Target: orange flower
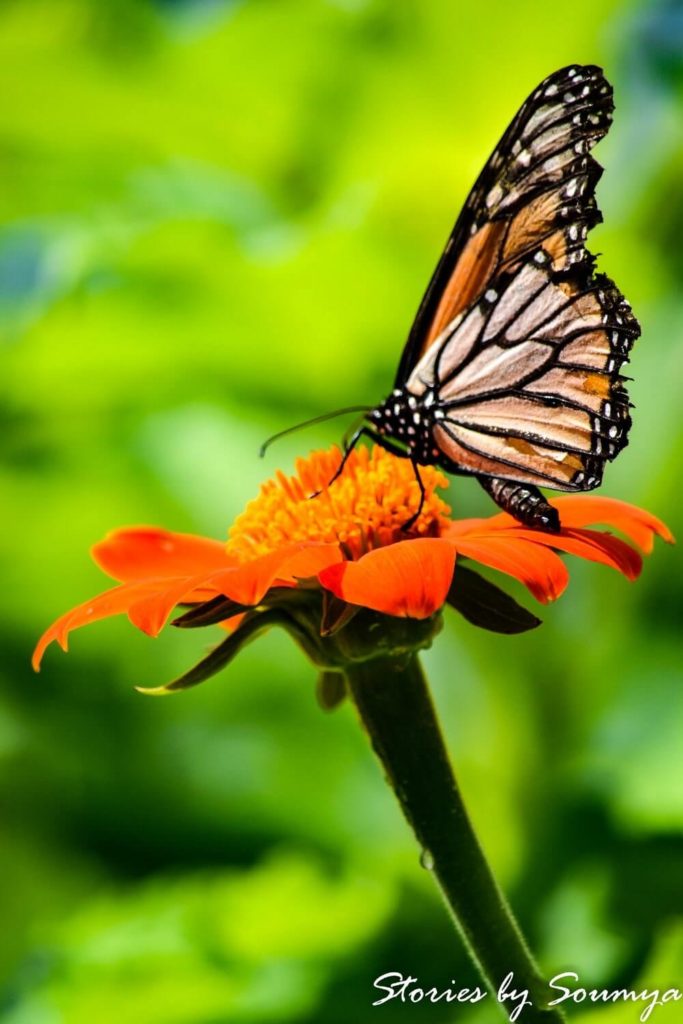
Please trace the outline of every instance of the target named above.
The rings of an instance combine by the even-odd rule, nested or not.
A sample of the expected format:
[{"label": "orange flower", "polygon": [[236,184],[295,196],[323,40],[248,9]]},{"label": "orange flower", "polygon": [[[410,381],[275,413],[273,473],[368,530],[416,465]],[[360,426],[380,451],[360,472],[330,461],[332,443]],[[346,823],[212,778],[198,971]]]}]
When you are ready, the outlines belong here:
[{"label": "orange flower", "polygon": [[[655,534],[670,542],[673,538],[663,523],[645,511],[616,500],[590,496],[557,498],[554,502],[563,525],[559,534],[528,529],[504,513],[485,519],[454,520],[437,491],[448,482],[434,467],[421,468],[426,497],[420,514],[408,534],[401,528],[419,506],[419,488],[410,463],[377,448],[354,450],[340,479],[326,487],[341,459],[337,448],[298,460],[296,475],[268,480],[231,527],[228,543],[151,527],[123,528],[111,533],[91,550],[95,562],[120,584],[60,617],[41,637],[32,662],[38,670],[45,648],[55,640],[66,650],[69,632],[83,624],[125,612],[136,627],[151,635],[157,635],[177,605],[193,606],[175,623],[182,626],[226,623],[235,639],[278,621],[297,627],[299,640],[310,650],[318,644],[310,628],[312,609],[319,612],[317,635],[325,637],[344,627],[361,608],[400,619],[423,620],[433,617],[448,600],[472,622],[505,632],[518,632],[539,622],[493,585],[462,565],[454,575],[456,558],[469,559],[517,578],[542,603],[558,598],[568,583],[568,570],[558,550],[608,565],[634,580],[643,566],[640,551],[651,552]],[[619,530],[632,544],[607,533],[585,528],[596,521]]]}]

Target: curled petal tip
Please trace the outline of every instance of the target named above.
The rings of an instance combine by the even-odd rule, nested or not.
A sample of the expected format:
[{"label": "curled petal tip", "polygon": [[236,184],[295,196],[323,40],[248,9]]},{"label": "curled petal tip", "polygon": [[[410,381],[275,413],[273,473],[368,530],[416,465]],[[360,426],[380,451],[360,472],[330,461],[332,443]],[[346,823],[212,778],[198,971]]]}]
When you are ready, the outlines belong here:
[{"label": "curled petal tip", "polygon": [[41,637],[41,639],[34,649],[31,659],[31,665],[34,672],[38,673],[40,672],[42,660],[47,643],[46,644]]},{"label": "curled petal tip", "polygon": [[[68,652],[68,626],[61,620],[57,620],[57,622],[42,635],[34,650],[31,660],[32,669],[36,672],[40,672],[42,662],[46,649],[52,642],[56,642],[62,650],[66,653]],[[71,613],[67,613],[65,619],[69,617]]]},{"label": "curled petal tip", "polygon": [[552,503],[560,513],[563,526],[579,528],[600,523],[617,530],[624,534],[646,554],[651,553],[654,543],[654,537],[658,536],[667,543],[675,543],[675,538],[666,524],[660,519],[648,511],[630,503],[617,499],[595,495],[572,495],[553,499]]}]

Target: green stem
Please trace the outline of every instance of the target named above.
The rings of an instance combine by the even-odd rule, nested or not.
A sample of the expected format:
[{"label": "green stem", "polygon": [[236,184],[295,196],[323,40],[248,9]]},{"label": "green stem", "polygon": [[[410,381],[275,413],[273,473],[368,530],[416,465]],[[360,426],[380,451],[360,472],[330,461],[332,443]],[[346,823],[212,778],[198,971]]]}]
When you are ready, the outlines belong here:
[{"label": "green stem", "polygon": [[[405,660],[379,659],[351,664],[346,669],[350,692],[390,783],[422,849],[424,863],[432,868],[459,932],[494,996],[511,971],[515,975],[511,988],[528,991],[530,1001],[516,1019],[526,1024],[558,1024],[566,1019],[561,1012],[546,1005],[553,994],[542,977],[488,865],[470,821],[452,771],[431,700],[417,656]],[[509,1017],[519,1001],[501,1001],[501,1010]]]}]

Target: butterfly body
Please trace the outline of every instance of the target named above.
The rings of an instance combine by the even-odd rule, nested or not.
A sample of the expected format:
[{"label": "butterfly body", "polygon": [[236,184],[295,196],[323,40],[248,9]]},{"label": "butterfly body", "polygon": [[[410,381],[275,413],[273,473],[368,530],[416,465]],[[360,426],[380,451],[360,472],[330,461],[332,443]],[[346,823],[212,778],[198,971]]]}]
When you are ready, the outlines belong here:
[{"label": "butterfly body", "polygon": [[[447,414],[439,407],[435,389],[429,391],[421,400],[407,390],[398,388],[370,413],[371,428],[367,431],[374,441],[397,455],[411,458],[419,481],[418,466],[437,465],[450,474],[458,475],[467,474],[467,470],[450,461],[438,445],[435,433]],[[555,509],[549,505],[537,488],[501,479],[479,477],[480,481],[495,501],[526,525],[551,530],[559,529],[559,518]],[[406,524],[409,529],[415,517]]]},{"label": "butterfly body", "polygon": [[574,65],[557,71],[538,86],[514,118],[471,191],[430,282],[404,348],[392,393],[372,411],[347,446],[347,453],[362,435],[413,461],[418,481],[420,465],[435,464],[450,473],[475,475],[497,504],[527,525],[558,530],[558,516],[538,488],[577,492],[593,489],[601,484],[604,467],[627,444],[630,405],[620,369],[640,331],[629,305],[609,277],[595,273],[595,259],[584,245],[588,232],[601,218],[593,192],[603,170],[589,152],[608,130],[613,110],[612,91],[599,67]]},{"label": "butterfly body", "polygon": [[370,413],[370,422],[380,437],[405,447],[405,451],[399,451],[418,465],[438,464],[442,456],[434,438],[434,430],[442,413],[438,409],[435,391],[431,390],[424,396],[417,397],[404,388],[396,388],[387,398]]}]

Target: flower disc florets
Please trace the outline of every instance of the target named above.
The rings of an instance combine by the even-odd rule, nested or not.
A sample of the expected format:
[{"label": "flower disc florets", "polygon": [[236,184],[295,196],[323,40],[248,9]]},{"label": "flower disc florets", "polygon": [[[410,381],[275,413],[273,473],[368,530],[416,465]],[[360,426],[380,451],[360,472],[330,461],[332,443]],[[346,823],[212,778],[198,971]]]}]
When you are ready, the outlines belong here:
[{"label": "flower disc florets", "polygon": [[407,535],[402,526],[416,513],[420,503],[420,490],[413,466],[408,459],[398,459],[379,447],[355,449],[348,458],[343,474],[328,488],[342,457],[337,447],[296,460],[296,474],[289,477],[280,472],[262,485],[259,495],[250,502],[231,527],[227,547],[228,554],[243,563],[296,542],[341,543],[352,558],[357,558],[369,550],[403,540],[408,536],[436,537],[447,524],[450,508],[435,491],[448,485],[446,477],[433,467],[420,467],[420,473],[425,492],[423,508]]}]

